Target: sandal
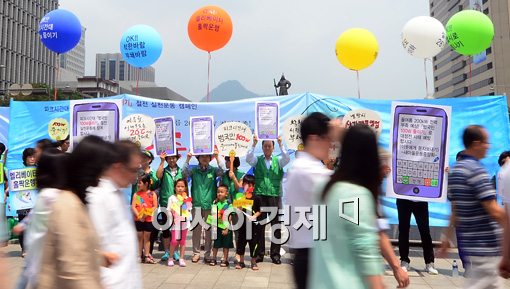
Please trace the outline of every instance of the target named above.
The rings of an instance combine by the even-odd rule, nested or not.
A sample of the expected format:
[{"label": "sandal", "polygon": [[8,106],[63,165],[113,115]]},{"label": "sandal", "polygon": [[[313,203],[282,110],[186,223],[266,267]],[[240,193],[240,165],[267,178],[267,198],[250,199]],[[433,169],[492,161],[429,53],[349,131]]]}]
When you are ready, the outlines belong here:
[{"label": "sandal", "polygon": [[228,267],[229,266],[229,262],[227,261],[223,261],[220,263],[220,267]]},{"label": "sandal", "polygon": [[199,254],[195,254],[192,258],[192,262],[195,263],[196,263],[200,260],[200,256]]},{"label": "sandal", "polygon": [[246,268],[246,264],[244,262],[240,263],[242,262],[238,262],[236,265],[235,269],[242,269]]},{"label": "sandal", "polygon": [[259,270],[259,268],[257,264],[257,263],[251,263],[251,269],[255,271]]},{"label": "sandal", "polygon": [[153,259],[154,258],[150,255],[146,256],[145,257],[144,263],[149,264],[154,264],[158,263]]},{"label": "sandal", "polygon": [[217,265],[217,261],[214,259],[210,261],[209,265],[212,266],[216,266]]}]

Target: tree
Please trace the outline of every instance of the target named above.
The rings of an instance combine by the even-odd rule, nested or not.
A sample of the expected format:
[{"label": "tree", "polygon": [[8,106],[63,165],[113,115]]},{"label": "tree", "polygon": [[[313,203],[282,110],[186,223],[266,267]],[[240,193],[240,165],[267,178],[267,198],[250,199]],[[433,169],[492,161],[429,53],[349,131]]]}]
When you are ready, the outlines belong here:
[{"label": "tree", "polygon": [[[27,96],[20,94],[16,96],[7,96],[0,100],[0,106],[9,106],[11,98],[17,101],[50,101],[54,100],[54,94],[55,90],[53,88],[49,88],[47,84],[41,83],[32,84],[33,88],[33,93]],[[83,99],[84,97],[82,94],[76,91],[65,91],[61,89],[57,89],[57,100],[68,100]]]}]

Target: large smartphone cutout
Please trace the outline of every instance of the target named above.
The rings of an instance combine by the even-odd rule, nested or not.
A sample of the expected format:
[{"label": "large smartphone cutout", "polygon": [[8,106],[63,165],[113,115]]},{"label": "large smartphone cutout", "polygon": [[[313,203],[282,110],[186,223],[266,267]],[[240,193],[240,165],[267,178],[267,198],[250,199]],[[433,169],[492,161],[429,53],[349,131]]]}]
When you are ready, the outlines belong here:
[{"label": "large smartphone cutout", "polygon": [[394,115],[393,144],[392,152],[393,152],[392,172],[393,176],[393,187],[395,194],[425,198],[441,198],[443,193],[444,171],[446,153],[448,118],[446,111],[440,108],[432,107],[410,106],[396,106]]},{"label": "large smartphone cutout", "polygon": [[193,155],[212,155],[214,152],[214,119],[211,115],[206,117],[191,117],[190,120],[191,151]]},{"label": "large smartphone cutout", "polygon": [[77,144],[84,137],[88,135],[95,135],[100,137],[107,141],[113,142],[119,140],[119,108],[115,103],[107,102],[94,102],[90,103],[74,104],[73,114],[73,146]]},{"label": "large smartphone cutout", "polygon": [[274,140],[278,138],[279,134],[279,103],[275,102],[256,102],[256,133],[259,140]]},{"label": "large smartphone cutout", "polygon": [[177,154],[176,148],[175,131],[175,122],[174,117],[170,116],[168,117],[158,118],[154,119],[156,127],[155,136],[155,145],[157,154],[160,155],[164,152],[170,156]]}]

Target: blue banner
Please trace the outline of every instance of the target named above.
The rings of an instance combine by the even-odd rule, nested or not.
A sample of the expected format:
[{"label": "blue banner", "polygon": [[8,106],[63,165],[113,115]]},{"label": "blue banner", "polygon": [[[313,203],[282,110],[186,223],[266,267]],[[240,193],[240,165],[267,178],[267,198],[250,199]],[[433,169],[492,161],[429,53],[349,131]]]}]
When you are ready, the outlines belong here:
[{"label": "blue banner", "polygon": [[[290,116],[305,115],[315,111],[320,111],[332,117],[341,117],[349,111],[362,108],[376,111],[380,114],[382,121],[382,131],[379,141],[380,146],[389,149],[391,100],[362,100],[306,93],[304,94],[243,100],[220,103],[196,103],[167,101],[128,95],[121,95],[110,98],[123,100],[123,117],[137,113],[156,118],[170,116],[175,116],[177,147],[183,157],[189,149],[189,140],[190,134],[189,119],[193,116],[214,116],[215,127],[226,121],[239,121],[248,125],[253,131],[255,127],[255,101],[278,101],[280,105],[280,127]],[[491,148],[486,158],[482,161],[492,176],[498,169],[497,161],[499,154],[510,147],[509,125],[506,96],[485,96],[463,98],[422,100],[405,100],[406,102],[452,106],[451,138],[449,152],[450,167],[454,163],[457,152],[463,149],[461,135],[464,128],[471,124],[480,124],[486,127],[490,134]],[[9,132],[9,151],[7,165],[9,169],[22,168],[21,153],[27,147],[33,147],[36,141],[43,138],[48,138],[48,124],[52,119],[59,118],[69,119],[69,101],[39,102],[23,102],[11,101],[11,115],[12,121]],[[430,226],[446,226],[449,218],[449,203],[430,203]],[[382,197],[383,212],[390,220],[391,224],[398,224],[395,200]],[[241,167],[245,172],[251,169],[242,158]],[[152,164],[155,170],[159,163],[159,157]],[[261,149],[259,145],[255,154],[262,154]],[[184,161],[185,156],[178,161],[181,166]],[[279,154],[278,148],[274,152]]]}]

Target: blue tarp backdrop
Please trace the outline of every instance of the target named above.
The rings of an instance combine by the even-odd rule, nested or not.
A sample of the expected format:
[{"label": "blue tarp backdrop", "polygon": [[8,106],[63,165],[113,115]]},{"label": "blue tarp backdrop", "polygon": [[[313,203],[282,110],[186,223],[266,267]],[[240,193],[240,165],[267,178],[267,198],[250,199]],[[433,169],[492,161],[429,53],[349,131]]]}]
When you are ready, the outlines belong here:
[{"label": "blue tarp backdrop", "polygon": [[[383,120],[383,128],[379,141],[380,146],[388,149],[389,143],[391,100],[362,100],[306,93],[303,94],[262,98],[220,103],[189,103],[158,100],[129,95],[120,95],[111,98],[123,100],[123,116],[138,113],[153,117],[175,116],[178,147],[183,155],[189,149],[189,117],[194,116],[202,116],[213,115],[217,126],[226,121],[237,121],[244,122],[254,130],[255,122],[255,101],[276,101],[280,102],[281,126],[288,117],[308,114],[315,111],[320,111],[332,117],[344,116],[350,110],[363,108],[377,111]],[[491,148],[487,157],[483,162],[492,175],[497,171],[497,158],[502,151],[510,149],[509,138],[509,123],[506,96],[484,96],[452,99],[414,100],[405,100],[405,102],[452,106],[451,134],[449,162],[453,164],[457,152],[463,149],[461,138],[461,133],[466,126],[472,124],[480,124],[486,127],[490,134]],[[25,102],[11,101],[9,135],[9,152],[6,166],[10,169],[22,168],[21,153],[27,147],[33,147],[38,139],[48,138],[48,123],[55,118],[63,118],[69,120],[69,101],[37,102]],[[430,203],[430,226],[447,226],[449,214],[449,204]],[[382,202],[385,214],[392,224],[398,224],[395,199],[383,198]],[[4,129],[3,124],[4,120],[0,110],[0,141]],[[242,160],[242,170],[247,171],[246,163]],[[159,165],[159,158],[152,163],[155,168]],[[257,153],[262,153],[259,145]],[[280,153],[276,147],[275,153]],[[183,158],[179,162],[182,166]]]}]

